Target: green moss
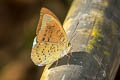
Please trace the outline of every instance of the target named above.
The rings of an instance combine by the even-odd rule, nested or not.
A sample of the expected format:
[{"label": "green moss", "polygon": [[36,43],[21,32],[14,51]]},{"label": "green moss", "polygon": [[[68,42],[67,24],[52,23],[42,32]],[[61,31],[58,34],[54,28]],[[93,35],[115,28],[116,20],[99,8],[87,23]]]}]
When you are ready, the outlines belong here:
[{"label": "green moss", "polygon": [[108,56],[110,55],[110,52],[106,51],[104,51],[104,54]]},{"label": "green moss", "polygon": [[117,29],[116,31],[117,27],[116,29],[117,25],[114,21],[112,21],[111,28],[112,31],[112,35],[116,35],[117,33]]},{"label": "green moss", "polygon": [[101,30],[102,29],[98,28],[99,27],[95,25],[92,32],[91,36],[95,38],[101,37],[105,37],[104,36],[101,32]]},{"label": "green moss", "polygon": [[99,43],[104,36],[102,33],[102,28],[101,24],[103,24],[103,18],[99,16],[100,17],[96,17],[96,21],[94,25],[93,24],[93,29],[91,35],[92,39],[90,40],[89,40],[87,48],[87,52],[89,52],[95,47],[99,47],[101,45]]}]

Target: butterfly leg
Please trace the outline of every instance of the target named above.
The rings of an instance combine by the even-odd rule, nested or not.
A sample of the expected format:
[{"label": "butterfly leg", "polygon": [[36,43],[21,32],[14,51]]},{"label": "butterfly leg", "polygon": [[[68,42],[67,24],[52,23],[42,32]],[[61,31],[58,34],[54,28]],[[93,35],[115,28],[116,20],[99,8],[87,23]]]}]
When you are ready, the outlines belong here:
[{"label": "butterfly leg", "polygon": [[65,55],[68,57],[67,62],[68,66],[69,65],[70,57],[71,55],[72,57],[72,47],[68,53],[70,53],[70,55],[69,54]]},{"label": "butterfly leg", "polygon": [[60,60],[57,60],[55,64],[55,68],[58,64],[58,61]]},{"label": "butterfly leg", "polygon": [[72,50],[71,48],[69,52],[72,57]]},{"label": "butterfly leg", "polygon": [[70,57],[70,55],[65,55],[68,57],[67,60],[67,65],[69,65]]}]

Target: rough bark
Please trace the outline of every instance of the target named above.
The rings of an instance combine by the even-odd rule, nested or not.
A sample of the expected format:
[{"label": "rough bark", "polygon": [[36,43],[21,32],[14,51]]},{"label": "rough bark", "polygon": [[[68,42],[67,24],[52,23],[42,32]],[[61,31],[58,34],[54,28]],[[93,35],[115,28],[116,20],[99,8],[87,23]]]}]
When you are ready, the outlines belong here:
[{"label": "rough bark", "polygon": [[[119,53],[120,42],[118,38],[119,37],[119,33],[120,17],[119,5],[120,1],[118,0],[73,0],[73,2],[66,18],[63,26],[65,30],[72,45],[72,55],[70,54],[66,56],[58,61],[58,65],[57,66],[54,64],[48,69],[48,67],[46,67],[47,70],[44,72],[42,77],[41,80],[114,80],[115,75],[120,63],[120,51]],[[70,55],[70,60],[69,57]],[[43,77],[44,75],[44,79]]]}]

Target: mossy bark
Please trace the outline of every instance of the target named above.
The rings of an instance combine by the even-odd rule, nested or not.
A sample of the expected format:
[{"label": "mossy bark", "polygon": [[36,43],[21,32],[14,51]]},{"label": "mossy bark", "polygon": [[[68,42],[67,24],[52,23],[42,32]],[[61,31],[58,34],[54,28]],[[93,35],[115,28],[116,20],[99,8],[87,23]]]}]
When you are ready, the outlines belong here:
[{"label": "mossy bark", "polygon": [[[119,36],[118,30],[119,32],[119,27],[120,23],[119,22],[120,16],[119,5],[120,1],[118,0],[73,0],[73,2],[66,18],[63,26],[65,30],[72,45],[72,55],[70,54],[67,56],[66,56],[58,61],[59,63],[57,66],[53,65],[52,65],[49,70],[47,66],[47,68],[46,73],[42,74],[47,76],[41,80],[113,80],[114,78],[120,62],[120,55],[119,50],[120,42],[118,39],[118,34]],[[68,56],[70,57],[70,58],[68,62]]]}]

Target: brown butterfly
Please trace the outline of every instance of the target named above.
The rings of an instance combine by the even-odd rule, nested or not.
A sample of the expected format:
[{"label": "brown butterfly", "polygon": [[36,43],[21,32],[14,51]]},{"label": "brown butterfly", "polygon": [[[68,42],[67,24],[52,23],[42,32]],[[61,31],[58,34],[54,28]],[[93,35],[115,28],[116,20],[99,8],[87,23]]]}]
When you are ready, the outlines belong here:
[{"label": "brown butterfly", "polygon": [[34,63],[39,66],[43,66],[49,64],[50,64],[63,57],[68,54],[68,53],[71,48],[71,46],[69,42],[66,34],[61,24],[60,23],[60,22],[56,16],[49,10],[45,8],[42,8],[40,14],[40,19],[37,27],[36,34],[37,35],[34,40],[33,45],[32,51],[31,54],[31,58]]}]

